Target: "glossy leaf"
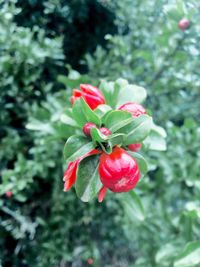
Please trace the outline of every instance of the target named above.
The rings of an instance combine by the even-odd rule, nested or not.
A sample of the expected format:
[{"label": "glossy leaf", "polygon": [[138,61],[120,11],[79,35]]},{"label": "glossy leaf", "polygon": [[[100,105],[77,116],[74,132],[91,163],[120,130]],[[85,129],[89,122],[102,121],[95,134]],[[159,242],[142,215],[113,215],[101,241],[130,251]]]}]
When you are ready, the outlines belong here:
[{"label": "glossy leaf", "polygon": [[141,103],[146,99],[147,93],[146,95],[146,90],[142,87],[135,85],[128,84],[122,91],[121,89],[118,96],[117,107],[127,102],[132,102]]},{"label": "glossy leaf", "polygon": [[67,141],[64,147],[64,158],[69,162],[71,162],[79,158],[94,149],[93,144],[93,143],[89,141],[89,139],[83,136],[79,135],[72,135]]},{"label": "glossy leaf", "polygon": [[124,141],[125,146],[126,145],[130,144],[139,143],[145,139],[148,135],[151,129],[152,123],[152,119],[150,116],[146,115],[141,115],[133,120],[128,124],[124,127],[120,129],[120,132],[124,133],[127,135]]},{"label": "glossy leaf", "polygon": [[99,126],[101,125],[101,121],[97,114],[94,112],[84,100],[85,99],[81,98],[80,97],[81,109],[83,112],[87,121],[87,122],[91,122]]},{"label": "glossy leaf", "polygon": [[141,179],[148,171],[148,165],[146,161],[142,155],[138,153],[130,151],[126,151],[137,161],[140,171],[141,175]]},{"label": "glossy leaf", "polygon": [[117,131],[121,132],[120,131],[120,129],[129,123],[133,120],[132,116],[129,112],[117,110],[118,111],[113,111],[109,113],[104,122],[106,127],[113,133],[115,133]]},{"label": "glossy leaf", "polygon": [[101,189],[102,185],[100,181],[99,172],[98,173],[99,156],[97,155],[93,156],[90,156],[84,159],[80,162],[78,167],[77,178],[75,186],[76,193],[77,195],[83,202],[87,202],[91,200],[96,196],[100,189]]},{"label": "glossy leaf", "polygon": [[81,101],[81,99],[77,99],[74,104],[72,110],[73,117],[79,126],[80,127],[82,128],[85,124],[87,122],[88,122],[86,117],[82,108]]},{"label": "glossy leaf", "polygon": [[188,243],[184,249],[177,257],[174,263],[174,267],[189,267],[196,266],[200,264],[200,240],[198,241],[196,241]]}]

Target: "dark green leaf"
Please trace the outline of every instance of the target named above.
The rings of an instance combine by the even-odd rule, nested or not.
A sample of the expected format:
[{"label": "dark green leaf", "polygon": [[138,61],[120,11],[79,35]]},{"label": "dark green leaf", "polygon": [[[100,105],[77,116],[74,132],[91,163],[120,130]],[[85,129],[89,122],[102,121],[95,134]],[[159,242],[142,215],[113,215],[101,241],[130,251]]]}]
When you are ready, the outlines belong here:
[{"label": "dark green leaf", "polygon": [[93,143],[89,141],[86,137],[78,135],[72,135],[67,141],[64,147],[64,158],[69,162],[71,162],[79,158],[94,149],[93,144]]},{"label": "dark green leaf", "polygon": [[78,197],[84,202],[88,202],[89,201],[95,197],[102,186],[99,175],[98,168],[99,159],[99,155],[94,155],[96,156],[90,156],[82,160],[79,165],[77,175],[77,180],[75,185],[75,189]]}]

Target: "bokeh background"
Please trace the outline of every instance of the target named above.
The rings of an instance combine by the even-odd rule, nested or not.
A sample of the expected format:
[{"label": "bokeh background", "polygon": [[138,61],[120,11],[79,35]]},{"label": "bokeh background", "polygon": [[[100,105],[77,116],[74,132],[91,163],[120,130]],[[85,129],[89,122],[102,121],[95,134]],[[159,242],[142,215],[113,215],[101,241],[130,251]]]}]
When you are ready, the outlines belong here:
[{"label": "bokeh background", "polygon": [[[26,0],[0,0],[0,162],[0,267],[81,267],[85,266],[110,267],[177,267],[200,266],[200,113],[200,6],[198,1],[164,0]],[[67,193],[63,192],[62,176],[64,168],[62,153],[63,146],[70,132],[60,115],[65,108],[70,105],[69,98],[72,89],[80,83],[86,82],[97,85],[100,79],[114,80],[120,77],[147,88],[148,97],[144,105],[151,110],[156,123],[164,127],[167,133],[167,151],[164,143],[155,141],[158,151],[147,153],[149,165],[149,173],[137,187],[135,196],[123,202],[117,195],[109,194],[101,205],[95,200],[90,203],[82,203],[76,196],[73,190]],[[184,31],[177,26],[182,17],[190,20],[190,26]]]}]

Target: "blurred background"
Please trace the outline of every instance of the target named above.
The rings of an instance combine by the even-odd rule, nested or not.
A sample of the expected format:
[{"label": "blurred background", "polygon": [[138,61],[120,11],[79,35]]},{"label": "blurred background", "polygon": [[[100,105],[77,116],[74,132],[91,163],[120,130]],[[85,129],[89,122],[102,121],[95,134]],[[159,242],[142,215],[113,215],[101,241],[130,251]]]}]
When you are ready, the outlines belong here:
[{"label": "blurred background", "polygon": [[[0,267],[81,267],[85,266],[122,267],[177,267],[200,266],[200,126],[200,6],[198,1],[163,0],[27,0],[0,0],[0,172]],[[164,144],[155,138],[156,151],[146,153],[149,164],[149,173],[137,187],[135,197],[122,201],[118,195],[109,194],[101,205],[95,200],[89,203],[82,203],[76,196],[73,190],[64,194],[62,178],[64,168],[62,152],[63,146],[70,132],[60,113],[70,105],[69,98],[72,89],[82,82],[97,85],[100,79],[114,80],[120,77],[147,88],[148,97],[144,105],[151,110],[156,123],[164,127],[167,133],[167,151]]]}]

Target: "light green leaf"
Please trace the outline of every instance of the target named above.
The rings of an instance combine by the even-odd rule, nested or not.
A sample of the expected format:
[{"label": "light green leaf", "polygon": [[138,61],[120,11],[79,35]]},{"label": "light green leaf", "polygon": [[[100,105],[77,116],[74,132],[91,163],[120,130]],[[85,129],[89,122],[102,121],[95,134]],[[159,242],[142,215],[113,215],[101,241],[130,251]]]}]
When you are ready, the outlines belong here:
[{"label": "light green leaf", "polygon": [[200,264],[200,240],[192,242],[191,242],[186,245],[183,251],[179,254],[174,263],[174,267],[189,267],[196,266]]},{"label": "light green leaf", "polygon": [[119,106],[127,102],[132,102],[141,103],[145,100],[147,95],[146,90],[142,87],[135,85],[128,84],[123,90],[120,90],[118,97],[117,106]]},{"label": "light green leaf", "polygon": [[129,155],[130,154],[137,162],[140,170],[141,177],[140,175],[141,179],[148,171],[148,165],[146,161],[142,155],[138,153],[130,151],[127,151]]},{"label": "light green leaf", "polygon": [[90,132],[92,139],[94,142],[106,142],[104,141],[108,140],[108,136],[105,135],[100,132],[101,131],[96,128],[92,128]]},{"label": "light green leaf", "polygon": [[77,179],[75,186],[76,193],[79,198],[84,202],[88,202],[89,201],[95,197],[102,186],[99,175],[98,168],[99,159],[99,155],[94,155],[96,156],[90,156],[82,160],[78,166]]},{"label": "light green leaf", "polygon": [[80,135],[72,135],[67,141],[64,147],[64,158],[69,162],[71,162],[79,158],[94,149],[93,144],[93,143],[88,140],[89,139],[85,137]]},{"label": "light green leaf", "polygon": [[100,105],[94,110],[95,114],[99,116],[100,118],[104,118],[102,117],[104,116],[110,111],[112,111],[112,108],[110,106],[103,104],[101,105]]},{"label": "light green leaf", "polygon": [[142,141],[147,137],[150,132],[152,124],[152,119],[150,116],[146,115],[140,115],[140,116],[134,119],[128,124],[124,127],[119,130],[121,132],[126,134],[127,135],[124,141],[124,144],[127,145],[136,143],[140,143]]},{"label": "light green leaf", "polygon": [[86,118],[87,122],[91,122],[99,126],[101,125],[101,121],[97,114],[94,112],[84,100],[83,98],[80,98],[81,108]]},{"label": "light green leaf", "polygon": [[86,122],[88,122],[86,117],[82,109],[82,106],[80,101],[82,100],[78,99],[77,99],[74,104],[72,110],[72,114],[74,119],[81,128],[85,125]]},{"label": "light green leaf", "polygon": [[106,127],[113,133],[117,131],[120,131],[120,128],[124,127],[126,125],[132,121],[133,121],[132,115],[129,112],[117,110],[118,111],[113,111],[109,113],[106,117],[104,122]]}]

